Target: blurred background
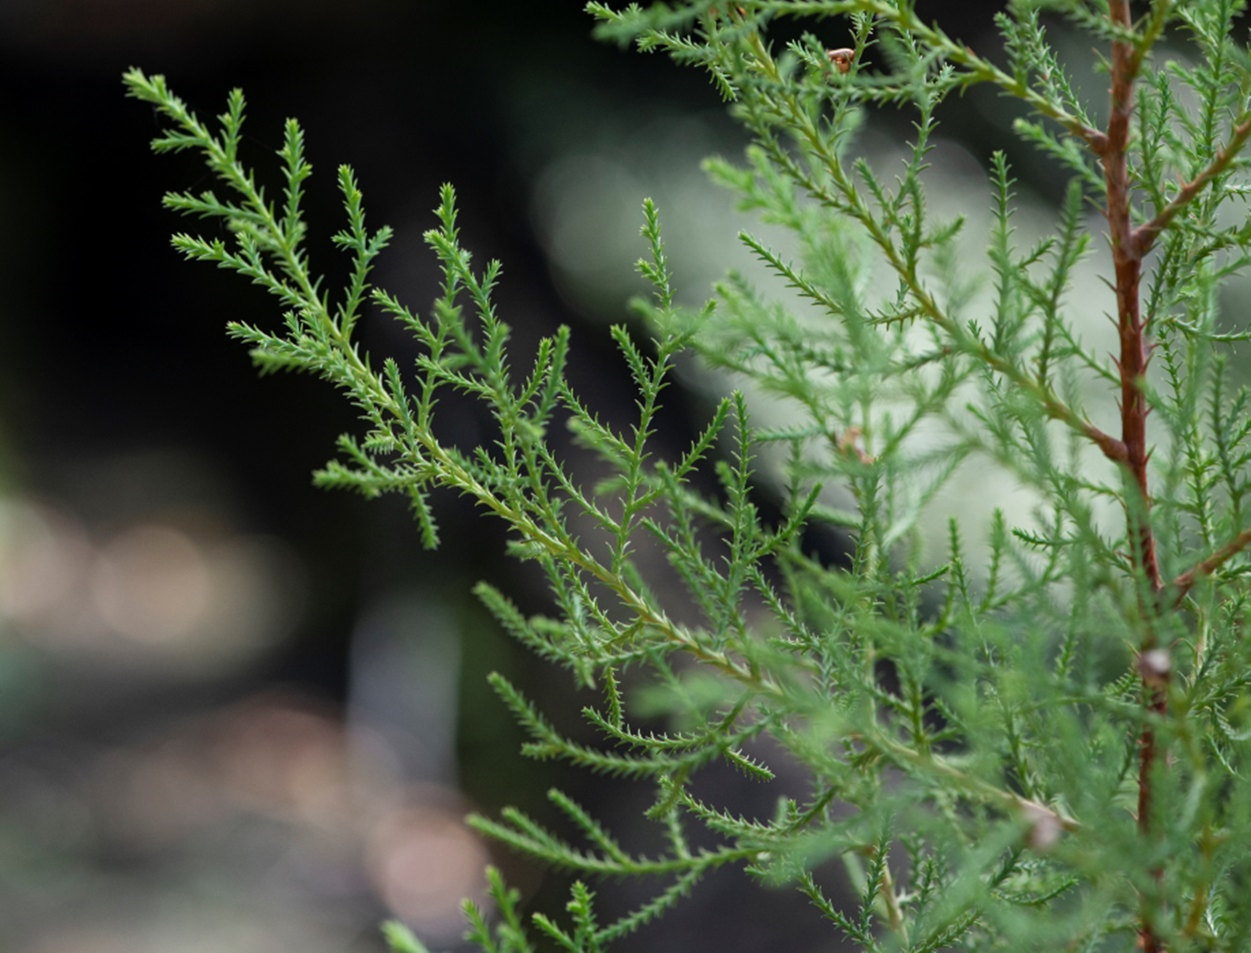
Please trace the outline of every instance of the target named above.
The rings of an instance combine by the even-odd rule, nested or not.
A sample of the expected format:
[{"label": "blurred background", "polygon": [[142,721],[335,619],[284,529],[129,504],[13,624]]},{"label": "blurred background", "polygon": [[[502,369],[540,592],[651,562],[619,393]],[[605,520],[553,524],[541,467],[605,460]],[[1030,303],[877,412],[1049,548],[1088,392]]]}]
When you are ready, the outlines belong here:
[{"label": "blurred background", "polygon": [[[560,910],[566,882],[477,840],[461,819],[514,803],[549,819],[543,792],[554,783],[598,809],[628,841],[650,793],[520,760],[518,734],[483,680],[495,668],[544,698],[558,724],[582,732],[569,678],[528,658],[505,640],[468,591],[488,577],[530,613],[545,609],[542,582],[504,559],[501,530],[454,496],[440,497],[443,550],[425,554],[400,500],[373,502],[313,490],[309,476],[353,422],[350,408],[318,380],[258,377],[222,327],[229,318],[268,325],[278,314],[271,300],[236,277],[181,261],[169,247],[170,231],[194,227],[160,208],[164,190],[209,187],[197,158],[149,153],[158,124],[151,108],[123,98],[120,75],[130,65],[161,73],[203,117],[219,112],[232,85],[248,93],[250,162],[267,163],[287,115],[303,121],[316,174],[308,196],[314,263],[338,274],[328,235],[340,225],[334,166],[356,167],[371,223],[398,230],[375,278],[420,312],[436,293],[436,269],[420,238],[445,180],[460,190],[463,238],[480,260],[505,262],[499,301],[521,363],[537,337],[566,322],[575,328],[574,383],[605,416],[628,421],[633,395],[605,330],[644,287],[633,271],[644,196],[658,200],[684,300],[698,303],[727,265],[746,262],[733,234],[748,223],[702,176],[698,160],[715,152],[735,157],[744,144],[703,75],[593,41],[580,0],[538,4],[489,0],[0,0],[0,950],[18,953],[332,953],[380,951],[379,920],[398,916],[437,949],[459,949],[461,897],[481,895],[484,864],[495,861],[539,909]],[[798,896],[772,896],[767,918],[752,910],[757,889],[731,870],[701,887],[689,907],[621,948],[659,950],[831,949]],[[946,200],[990,205],[981,170],[1011,116],[997,96],[975,93],[947,110],[937,157],[954,186]],[[917,4],[979,50],[994,50],[990,2]],[[679,446],[702,424],[700,395],[671,391],[666,434]],[[1049,202],[1064,188],[1029,151],[1015,147],[1016,170]],[[871,123],[867,141],[882,151],[904,141],[907,117],[890,115]],[[742,810],[771,812],[775,794],[722,779]],[[644,898],[638,887],[598,884],[609,913]],[[370,326],[369,348],[404,355],[408,346],[391,328]],[[472,434],[476,412],[449,402],[443,411]],[[829,46],[848,40],[831,21]]]}]

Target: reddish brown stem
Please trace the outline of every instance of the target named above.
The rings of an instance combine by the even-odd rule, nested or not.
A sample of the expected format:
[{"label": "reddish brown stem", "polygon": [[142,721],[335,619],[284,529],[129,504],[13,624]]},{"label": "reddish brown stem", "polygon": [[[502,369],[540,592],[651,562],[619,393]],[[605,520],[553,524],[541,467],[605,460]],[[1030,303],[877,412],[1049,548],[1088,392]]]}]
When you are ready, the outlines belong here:
[{"label": "reddish brown stem", "polygon": [[[1138,241],[1132,225],[1128,155],[1136,78],[1142,55],[1130,42],[1119,40],[1112,44],[1111,109],[1102,157],[1106,189],[1106,209],[1115,275],[1120,352],[1118,362],[1121,381],[1121,418],[1124,461],[1139,499],[1127,502],[1130,542],[1136,573],[1149,589],[1140,601],[1145,628],[1139,649],[1144,660],[1158,648],[1151,620],[1157,611],[1156,596],[1163,588],[1149,516],[1151,501],[1148,479],[1147,417],[1150,411],[1142,388],[1151,354],[1147,339],[1147,322],[1141,312],[1139,290],[1142,273],[1143,242]],[[1144,726],[1138,743],[1140,752],[1138,826],[1144,837],[1152,832],[1152,780],[1158,756],[1158,743],[1153,718]],[[1139,943],[1145,953],[1165,953],[1155,929],[1155,902],[1144,899],[1139,928]],[[1167,703],[1162,678],[1149,676],[1143,668],[1143,701],[1153,715],[1164,715]],[[1109,15],[1114,25],[1129,31],[1132,27],[1129,0],[1109,0]],[[1162,881],[1163,870],[1154,871],[1157,882]]]},{"label": "reddish brown stem", "polygon": [[[1152,778],[1159,752],[1154,721],[1167,715],[1167,670],[1153,677],[1146,674],[1146,666],[1139,666],[1143,670],[1144,688],[1144,702],[1153,720],[1144,725],[1139,740],[1140,763],[1138,801],[1138,828],[1144,835],[1151,832],[1152,796]],[[1140,947],[1147,953],[1165,953],[1165,948],[1155,931],[1153,921],[1153,909],[1156,901],[1144,900],[1139,930]],[[1162,884],[1164,872],[1161,867],[1151,871],[1158,886]]]},{"label": "reddish brown stem", "polygon": [[1183,184],[1174,198],[1149,221],[1139,226],[1133,234],[1136,249],[1140,255],[1145,255],[1153,246],[1158,236],[1181,210],[1198,196],[1201,191],[1227,169],[1251,136],[1251,118],[1243,118],[1241,122],[1235,124],[1229,142],[1218,150],[1212,162],[1192,180]]},{"label": "reddish brown stem", "polygon": [[[1122,441],[1125,451],[1125,462],[1140,496],[1138,506],[1131,508],[1136,566],[1143,572],[1155,591],[1161,587],[1154,543],[1147,516],[1149,501],[1147,466],[1149,454],[1146,435],[1147,403],[1141,387],[1150,358],[1145,322],[1140,312],[1139,288],[1143,260],[1135,242],[1130,213],[1130,189],[1127,154],[1133,108],[1133,88],[1138,59],[1132,46],[1121,41],[1113,44],[1111,111],[1103,160],[1107,197],[1107,213],[1115,272],[1120,353]],[[1113,0],[1109,6],[1114,23],[1127,28],[1131,25],[1128,0]]]},{"label": "reddish brown stem", "polygon": [[1251,545],[1251,529],[1244,529],[1229,543],[1189,570],[1177,576],[1170,585],[1173,596],[1173,607],[1178,606],[1198,581],[1214,572],[1223,564]]}]

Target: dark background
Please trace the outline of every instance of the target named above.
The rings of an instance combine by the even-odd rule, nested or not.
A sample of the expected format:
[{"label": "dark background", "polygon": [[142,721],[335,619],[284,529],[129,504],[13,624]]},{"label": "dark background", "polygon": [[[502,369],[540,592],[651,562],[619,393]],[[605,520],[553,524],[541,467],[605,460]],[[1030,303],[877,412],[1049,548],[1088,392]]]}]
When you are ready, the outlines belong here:
[{"label": "dark background", "polygon": [[[518,760],[518,736],[482,678],[497,667],[546,700],[560,723],[580,731],[568,677],[531,661],[505,642],[468,592],[476,578],[493,579],[528,611],[543,610],[542,586],[502,558],[503,533],[456,497],[440,498],[444,548],[424,554],[403,506],[314,491],[308,473],[331,457],[333,436],[352,427],[351,409],[318,380],[256,377],[243,350],[222,333],[226,319],[273,323],[273,302],[234,276],[182,262],[168,245],[170,231],[193,227],[159,207],[163,191],[210,186],[198,159],[150,154],[158,123],[151,107],[123,98],[120,74],[129,65],[160,73],[204,118],[221,110],[232,85],[248,92],[250,162],[267,163],[288,114],[301,118],[315,170],[308,204],[315,264],[336,272],[327,236],[340,225],[332,170],[343,161],[356,167],[371,223],[395,225],[398,235],[376,278],[418,310],[436,294],[436,271],[420,237],[445,180],[460,190],[463,238],[479,258],[504,260],[500,312],[515,328],[518,354],[562,322],[575,327],[575,383],[607,415],[628,419],[632,394],[603,326],[624,317],[639,223],[605,215],[599,239],[630,251],[597,300],[570,292],[542,234],[543,193],[571,185],[553,173],[564,157],[630,140],[640,156],[631,208],[694,155],[629,135],[647,124],[696,116],[702,137],[732,154],[739,142],[704,76],[593,41],[580,3],[275,0],[4,0],[0,23],[0,948],[22,952],[378,950],[377,921],[398,913],[443,947],[456,945],[456,898],[479,889],[486,852],[459,824],[464,811],[519,803],[547,818],[542,792],[555,780],[628,834],[649,794]],[[733,871],[699,889],[690,910],[637,936],[629,949],[830,949],[797,895],[764,895]],[[992,95],[954,104],[943,127],[983,161],[1003,122]],[[989,3],[928,4],[952,34],[990,48]],[[535,904],[559,911],[565,883],[495,851],[495,859]],[[677,444],[699,423],[700,401],[674,393],[667,423]],[[385,327],[367,328],[370,348],[403,354],[406,344]],[[596,887],[617,912],[644,894],[610,882]],[[727,777],[727,797],[767,813],[776,794],[738,791]],[[446,408],[471,436],[478,425],[472,409]]]}]

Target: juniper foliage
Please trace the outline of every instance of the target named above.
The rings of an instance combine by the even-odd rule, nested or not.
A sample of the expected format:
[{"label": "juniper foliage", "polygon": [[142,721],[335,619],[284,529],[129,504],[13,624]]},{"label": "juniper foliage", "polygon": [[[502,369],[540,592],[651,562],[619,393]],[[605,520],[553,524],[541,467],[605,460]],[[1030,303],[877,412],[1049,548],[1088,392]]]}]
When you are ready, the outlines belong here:
[{"label": "juniper foliage", "polygon": [[[127,72],[129,95],[154,104],[170,123],[155,149],[200,152],[223,190],[166,196],[170,209],[227,224],[229,239],[175,235],[180,252],[240,272],[280,300],[281,327],[229,326],[263,370],[311,371],[345,392],[363,422],[315,478],[322,486],[407,495],[427,545],[439,544],[430,492],[450,486],[508,524],[516,557],[538,563],[550,584],[554,616],[527,618],[487,582],[477,592],[512,636],[602,695],[584,714],[603,741],[594,747],[563,737],[532,701],[498,675],[493,687],[530,736],[525,752],[655,788],[650,812],[668,847],[654,856],[637,853],[561,792],[550,795],[576,837],[547,829],[517,810],[473,823],[508,846],[578,876],[564,919],[525,915],[497,872],[489,875],[494,912],[468,906],[469,937],[486,951],[602,951],[678,904],[708,872],[730,864],[806,893],[817,916],[863,951],[1050,950],[1245,951],[1251,944],[1251,825],[1248,603],[1251,394],[1237,373],[1236,348],[1250,333],[1240,314],[1222,313],[1220,291],[1250,260],[1245,143],[1251,133],[1251,59],[1238,40],[1242,0],[1010,0],[996,19],[1004,45],[991,58],[919,17],[914,0],[680,0],[646,7],[588,3],[601,37],[704,69],[754,141],[742,161],[710,161],[710,173],[762,219],[790,234],[788,251],[740,236],[777,280],[768,291],[731,272],[701,310],[678,306],[656,206],[644,203],[642,273],[653,293],[635,306],[653,335],[644,344],[622,326],[611,332],[639,392],[633,425],[610,427],[565,382],[571,342],[563,329],[520,360],[493,300],[501,265],[475,266],[458,230],[455,192],[445,187],[427,243],[442,265],[442,292],[426,316],[369,283],[370,267],[391,233],[368,228],[353,171],[338,169],[348,224],[332,240],[354,263],[347,286],[332,293],[310,269],[300,205],[310,170],[299,123],[286,123],[282,197],[267,196],[239,155],[245,99],[235,90],[215,127],[200,122],[157,76]],[[1069,179],[1052,235],[1028,246],[1018,239],[1013,175],[1002,151],[986,158],[992,224],[980,296],[964,275],[963,222],[931,211],[926,176],[937,123],[948,99],[984,85],[1022,104],[1015,131]],[[653,448],[657,411],[678,359],[691,351],[738,381],[685,453],[668,460]],[[952,521],[944,554],[925,554],[920,526],[941,491],[973,467],[1029,490],[1031,504],[988,514],[984,540]],[[740,817],[692,785],[709,764],[725,761],[761,784],[782,786],[772,816]],[[857,152],[856,129],[885,107],[911,115],[912,138],[892,179]],[[1044,32],[1044,18],[1059,17],[1101,50],[1105,93],[1088,100]],[[439,398],[451,390],[475,396],[495,417],[496,439],[466,452],[440,427]],[[402,323],[423,349],[411,367],[362,354],[353,333],[366,311]],[[601,923],[591,887],[622,876],[658,882],[655,899],[625,916]],[[566,426],[611,469],[612,477],[586,487],[546,437]],[[644,536],[661,548],[687,599],[666,605],[639,557]],[[852,552],[847,566],[822,565],[804,542],[824,525],[848,533]],[[668,699],[671,730],[642,731],[631,718],[639,691]],[[792,423],[773,429],[752,426],[750,393],[788,402]],[[1073,293],[1073,274],[1093,266],[1107,283],[1099,299]],[[765,520],[753,495],[762,480],[780,499],[780,519]],[[856,899],[849,905],[833,897],[828,872],[838,862]],[[1106,319],[1115,324],[1115,355],[1089,342]],[[425,948],[395,924],[387,935],[398,952]],[[800,39],[770,41],[779,21]]]}]

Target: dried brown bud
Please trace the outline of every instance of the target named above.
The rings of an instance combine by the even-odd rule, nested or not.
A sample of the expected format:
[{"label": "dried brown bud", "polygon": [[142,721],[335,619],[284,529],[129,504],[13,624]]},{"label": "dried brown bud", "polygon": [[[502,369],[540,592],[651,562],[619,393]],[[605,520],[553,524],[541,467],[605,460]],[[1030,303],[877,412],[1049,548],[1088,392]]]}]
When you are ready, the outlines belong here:
[{"label": "dried brown bud", "polygon": [[1026,838],[1028,847],[1039,852],[1045,852],[1058,841],[1063,832],[1063,824],[1060,818],[1055,812],[1036,802],[1026,801],[1022,806],[1030,826]]},{"label": "dried brown bud", "polygon": [[849,72],[854,61],[855,57],[855,51],[849,48],[829,49],[827,54],[831,63],[841,74],[845,74]]},{"label": "dried brown bud", "polygon": [[855,455],[864,465],[875,463],[875,458],[862,449],[860,445],[863,435],[861,428],[854,426],[847,429],[838,441],[837,448],[840,453],[846,456]]},{"label": "dried brown bud", "polygon": [[1138,658],[1138,671],[1144,682],[1149,685],[1156,687],[1164,686],[1168,681],[1171,670],[1171,655],[1167,650],[1160,648],[1155,648],[1143,652]]}]

